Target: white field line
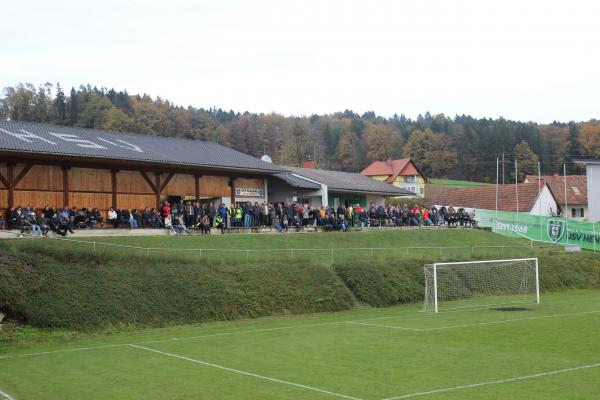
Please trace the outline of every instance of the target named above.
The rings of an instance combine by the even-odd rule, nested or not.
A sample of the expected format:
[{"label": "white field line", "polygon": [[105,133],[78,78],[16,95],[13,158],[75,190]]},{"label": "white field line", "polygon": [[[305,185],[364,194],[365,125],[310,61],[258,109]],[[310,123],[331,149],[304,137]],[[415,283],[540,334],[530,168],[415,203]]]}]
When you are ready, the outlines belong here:
[{"label": "white field line", "polygon": [[386,398],[381,400],[398,400],[415,397],[424,396],[446,392],[455,391],[464,389],[473,388],[489,385],[506,383],[543,377],[580,370],[585,369],[600,367],[600,363],[596,363],[594,364],[584,365],[575,367],[558,370],[530,375],[510,378],[492,381],[488,381],[479,383],[463,385],[452,387],[444,388],[423,392],[414,393],[393,397]]},{"label": "white field line", "polygon": [[[562,314],[495,321],[430,328],[412,328],[378,324],[366,324],[362,322],[366,322],[376,320],[404,318],[406,316],[395,316],[356,320],[348,320],[324,323],[318,323],[249,330],[217,333],[184,337],[175,337],[167,339],[153,340],[137,342],[138,345],[164,343],[168,342],[200,339],[213,337],[228,336],[275,331],[342,324],[353,324],[397,329],[401,330],[420,331],[424,332],[436,330],[447,329],[462,327],[503,323],[513,322],[525,320],[563,317],[590,314],[599,314],[600,310],[597,311],[592,311],[568,314]],[[60,353],[93,350],[127,346],[131,345],[128,342],[122,344],[102,345],[50,351],[39,352],[0,356],[0,360]]]},{"label": "white field line", "polygon": [[0,398],[7,400],[15,400],[15,399],[5,392],[0,390]]},{"label": "white field line", "polygon": [[202,365],[227,371],[268,381],[295,387],[303,389],[317,392],[341,398],[352,400],[362,400],[359,398],[310,386],[261,375],[249,372],[227,367],[216,364],[187,357],[171,353],[164,352],[147,347],[131,344],[129,346],[136,348],[179,359]]},{"label": "white field line", "polygon": [[600,314],[600,311],[587,311],[589,312],[584,312],[564,314],[559,314],[544,316],[539,316],[492,321],[465,324],[442,326],[443,327],[423,328],[411,328],[391,325],[377,324],[365,323],[361,321],[368,321],[370,320],[352,321],[348,321],[348,323],[386,328],[392,329],[409,330],[424,332],[457,328],[475,326],[491,325],[496,324],[515,322],[533,320],[565,317],[592,314]]},{"label": "white field line", "polygon": [[400,326],[393,326],[378,324],[369,323],[356,321],[347,321],[348,324],[354,324],[359,325],[370,326],[388,328],[396,329],[401,330],[413,331],[420,332],[424,331],[423,329],[413,328],[404,327]]},{"label": "white field line", "polygon": [[[265,332],[284,330],[311,327],[344,324],[349,321],[336,321],[338,322],[321,323],[297,325],[269,328],[251,330],[226,332],[185,337],[175,337],[167,339],[153,340],[137,342],[136,343],[141,345],[146,344],[153,344],[170,342],[180,340],[190,340],[214,337],[227,336]],[[69,349],[49,351],[0,356],[0,360],[6,359],[26,357],[60,353],[102,349],[108,348],[129,346],[131,343],[125,343],[121,344],[104,345],[84,347]]]},{"label": "white field line", "polygon": [[114,344],[112,345],[104,345],[84,347],[75,348],[50,351],[39,352],[19,354],[13,355],[0,356],[0,360],[6,359],[26,357],[42,355],[61,353],[70,352],[74,352],[90,350],[103,349],[109,348],[126,346],[128,344]]}]

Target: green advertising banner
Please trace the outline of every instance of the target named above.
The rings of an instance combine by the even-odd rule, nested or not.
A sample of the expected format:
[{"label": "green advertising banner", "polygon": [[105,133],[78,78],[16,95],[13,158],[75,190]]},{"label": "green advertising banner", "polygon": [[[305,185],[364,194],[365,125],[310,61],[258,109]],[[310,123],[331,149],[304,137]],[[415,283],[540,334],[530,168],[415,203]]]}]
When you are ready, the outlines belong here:
[{"label": "green advertising banner", "polygon": [[509,236],[523,238],[540,242],[551,243],[566,245],[579,245],[583,248],[593,250],[600,250],[600,230],[596,230],[596,224],[584,222],[558,217],[548,217],[532,215],[528,213],[521,213],[479,209],[476,212],[476,219],[481,227],[489,227],[495,232]]}]

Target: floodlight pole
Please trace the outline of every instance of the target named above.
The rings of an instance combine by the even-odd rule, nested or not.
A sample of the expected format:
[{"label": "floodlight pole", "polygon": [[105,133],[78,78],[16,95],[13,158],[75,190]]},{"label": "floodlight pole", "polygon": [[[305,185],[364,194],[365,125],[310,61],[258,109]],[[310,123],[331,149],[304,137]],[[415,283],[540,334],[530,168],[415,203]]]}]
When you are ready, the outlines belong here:
[{"label": "floodlight pole", "polygon": [[433,280],[434,300],[434,312],[438,314],[438,301],[437,282],[437,265],[435,262],[433,265]]}]

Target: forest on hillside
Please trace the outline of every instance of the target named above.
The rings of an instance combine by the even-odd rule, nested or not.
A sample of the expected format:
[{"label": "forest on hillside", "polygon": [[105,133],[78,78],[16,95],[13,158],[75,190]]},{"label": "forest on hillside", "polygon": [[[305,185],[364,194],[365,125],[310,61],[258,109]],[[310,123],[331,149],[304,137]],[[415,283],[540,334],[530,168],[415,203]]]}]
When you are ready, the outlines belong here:
[{"label": "forest on hillside", "polygon": [[325,115],[297,116],[229,111],[213,108],[182,107],[160,97],[152,98],[147,95],[131,95],[125,90],[119,91],[87,85],[71,89],[68,95],[59,86],[48,83],[38,86],[28,83],[4,88],[0,97],[0,119],[6,119],[191,139],[217,142],[257,157],[267,154],[278,164],[299,165],[308,157],[314,158],[320,168],[357,172],[376,160],[405,157],[412,157],[428,177],[486,181],[494,181],[496,177],[496,158],[504,159],[504,180],[514,180],[514,159],[518,162],[519,180],[524,174],[537,173],[537,162],[541,162],[542,174],[562,173],[562,164],[567,163],[569,173],[581,172],[571,161],[579,157],[600,157],[600,121],[538,123],[474,117],[462,115],[451,118],[442,114],[433,115],[426,113],[413,119],[397,114],[385,119],[371,110],[360,115],[350,110]]}]

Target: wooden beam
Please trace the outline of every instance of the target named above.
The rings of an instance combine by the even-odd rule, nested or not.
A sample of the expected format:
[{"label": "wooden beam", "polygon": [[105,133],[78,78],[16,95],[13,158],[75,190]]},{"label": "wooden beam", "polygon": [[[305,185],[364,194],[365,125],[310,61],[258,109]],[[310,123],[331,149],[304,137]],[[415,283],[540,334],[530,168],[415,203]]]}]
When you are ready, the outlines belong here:
[{"label": "wooden beam", "polygon": [[14,207],[14,187],[13,183],[14,171],[14,164],[10,163],[7,163],[7,172],[8,178],[7,176],[8,186],[8,207],[9,209],[13,207]]},{"label": "wooden beam", "polygon": [[70,167],[64,167],[62,168],[63,178],[63,205],[65,206],[69,206],[69,192],[70,188],[69,171]]},{"label": "wooden beam", "polygon": [[142,176],[144,179],[148,184],[153,192],[154,193],[156,193],[157,190],[155,185],[149,177],[144,171],[139,171]]},{"label": "wooden beam", "polygon": [[160,210],[161,209],[160,198],[160,193],[158,189],[160,188],[160,172],[155,172],[154,178],[155,178],[154,186],[155,202],[155,206],[156,210],[162,214]]},{"label": "wooden beam", "polygon": [[200,180],[202,176],[203,175],[196,175],[194,176],[195,182],[195,196],[196,202],[198,202],[200,198]]},{"label": "wooden beam", "polygon": [[230,194],[231,200],[231,204],[235,204],[236,202],[236,194],[235,183],[235,179],[231,178],[229,181],[229,185],[231,190]]},{"label": "wooden beam", "polygon": [[160,195],[164,190],[173,177],[174,177],[175,173],[169,173],[169,174],[160,186],[160,189],[158,194]]},{"label": "wooden beam", "polygon": [[0,174],[0,183],[2,183],[8,190],[9,186],[9,182],[7,178],[1,173]]},{"label": "wooden beam", "polygon": [[21,171],[14,179],[13,184],[13,188],[17,188],[16,187],[27,174],[30,171],[34,164],[26,164]]},{"label": "wooden beam", "polygon": [[111,176],[112,196],[112,207],[117,208],[118,208],[117,202],[118,196],[117,197],[118,187],[118,183],[117,176],[118,170],[111,170]]}]

